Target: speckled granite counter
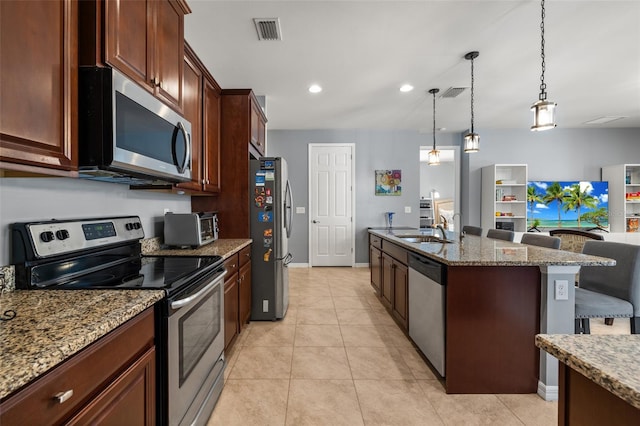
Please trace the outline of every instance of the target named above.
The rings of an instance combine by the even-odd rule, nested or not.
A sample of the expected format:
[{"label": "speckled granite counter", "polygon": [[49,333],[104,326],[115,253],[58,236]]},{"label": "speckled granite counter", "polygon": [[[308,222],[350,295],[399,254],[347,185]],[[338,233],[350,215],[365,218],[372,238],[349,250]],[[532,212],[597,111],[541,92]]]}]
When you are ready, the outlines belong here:
[{"label": "speckled granite counter", "polygon": [[253,240],[249,239],[220,239],[196,249],[184,249],[160,247],[154,247],[152,246],[145,250],[143,245],[143,251],[145,255],[160,256],[182,256],[186,255],[191,256],[208,256],[219,255],[226,259],[234,253],[251,244]]},{"label": "speckled granite counter", "polygon": [[543,334],[535,336],[535,344],[565,364],[607,390],[640,410],[640,335],[551,335]]},{"label": "speckled granite counter", "polygon": [[100,338],[162,299],[165,294],[163,290],[69,290],[19,290],[3,294],[0,298],[0,311],[13,310],[18,314],[11,321],[2,321],[0,328],[0,340],[2,347],[0,358],[0,398],[3,398]]},{"label": "speckled granite counter", "polygon": [[402,239],[402,236],[420,235],[419,230],[381,230],[369,229],[370,233],[388,240],[409,250],[451,266],[536,266],[551,265],[582,266],[615,266],[615,261],[611,259],[527,245],[505,241],[469,235],[464,238],[462,243],[458,239],[458,234],[447,233],[447,237],[453,242],[447,243],[412,243]]}]

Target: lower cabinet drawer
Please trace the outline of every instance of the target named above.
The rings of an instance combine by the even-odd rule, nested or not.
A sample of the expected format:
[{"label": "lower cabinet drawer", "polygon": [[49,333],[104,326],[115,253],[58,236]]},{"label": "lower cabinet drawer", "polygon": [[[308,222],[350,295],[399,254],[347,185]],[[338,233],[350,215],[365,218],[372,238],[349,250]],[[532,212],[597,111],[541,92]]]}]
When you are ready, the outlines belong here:
[{"label": "lower cabinet drawer", "polygon": [[0,404],[0,425],[58,424],[63,422],[89,402],[121,374],[127,368],[147,351],[154,346],[154,308],[149,308],[47,373]]}]

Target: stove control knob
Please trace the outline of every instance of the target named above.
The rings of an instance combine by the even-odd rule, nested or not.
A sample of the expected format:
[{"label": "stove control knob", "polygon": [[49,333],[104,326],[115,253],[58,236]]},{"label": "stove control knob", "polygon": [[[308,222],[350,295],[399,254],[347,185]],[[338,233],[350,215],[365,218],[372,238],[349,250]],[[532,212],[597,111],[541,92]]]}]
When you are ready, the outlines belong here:
[{"label": "stove control knob", "polygon": [[55,239],[54,234],[54,233],[50,231],[46,231],[41,233],[40,234],[40,238],[44,243],[49,242]]},{"label": "stove control knob", "polygon": [[55,235],[57,239],[62,240],[68,239],[69,238],[69,234],[68,230],[64,229],[56,231]]},{"label": "stove control knob", "polygon": [[134,226],[133,223],[126,223],[125,226],[126,230],[130,231],[132,230]]},{"label": "stove control knob", "polygon": [[141,224],[139,222],[135,222],[134,224],[133,222],[134,229],[138,230],[139,229],[141,228]]}]

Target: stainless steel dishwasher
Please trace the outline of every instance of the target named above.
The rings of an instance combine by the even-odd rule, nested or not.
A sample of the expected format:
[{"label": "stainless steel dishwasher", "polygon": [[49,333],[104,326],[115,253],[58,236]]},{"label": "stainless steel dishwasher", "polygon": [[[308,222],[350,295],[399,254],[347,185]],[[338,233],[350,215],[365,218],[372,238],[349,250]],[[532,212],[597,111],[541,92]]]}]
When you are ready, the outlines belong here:
[{"label": "stainless steel dishwasher", "polygon": [[441,376],[445,377],[445,298],[446,266],[422,256],[410,252],[409,257],[409,335],[431,363]]}]

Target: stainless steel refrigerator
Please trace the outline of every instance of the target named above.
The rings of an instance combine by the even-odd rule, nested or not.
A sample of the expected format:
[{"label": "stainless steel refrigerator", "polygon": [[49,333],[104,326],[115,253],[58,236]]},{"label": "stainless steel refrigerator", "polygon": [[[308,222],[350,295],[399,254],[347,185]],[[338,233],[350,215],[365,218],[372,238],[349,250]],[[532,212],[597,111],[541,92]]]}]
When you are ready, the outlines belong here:
[{"label": "stainless steel refrigerator", "polygon": [[288,241],[292,231],[292,198],[291,187],[288,180],[287,165],[285,159],[278,157],[263,157],[257,160],[251,160],[250,182],[251,186],[251,237],[253,241],[252,248],[252,320],[274,320],[284,318],[287,310],[289,297],[288,266],[292,259],[288,246]]}]

